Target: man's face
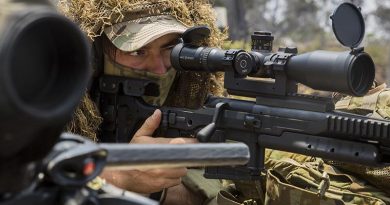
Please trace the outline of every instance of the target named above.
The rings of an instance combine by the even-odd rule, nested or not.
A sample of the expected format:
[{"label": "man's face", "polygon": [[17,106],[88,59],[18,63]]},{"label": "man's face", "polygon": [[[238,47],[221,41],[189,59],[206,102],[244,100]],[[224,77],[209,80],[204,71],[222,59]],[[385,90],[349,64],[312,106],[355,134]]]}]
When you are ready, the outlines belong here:
[{"label": "man's face", "polygon": [[130,69],[142,70],[157,74],[162,74],[166,73],[171,66],[170,58],[170,54],[173,47],[177,44],[179,36],[178,34],[167,34],[155,40],[143,47],[135,51],[129,52],[125,52],[118,49],[116,53],[115,60],[118,63]]}]

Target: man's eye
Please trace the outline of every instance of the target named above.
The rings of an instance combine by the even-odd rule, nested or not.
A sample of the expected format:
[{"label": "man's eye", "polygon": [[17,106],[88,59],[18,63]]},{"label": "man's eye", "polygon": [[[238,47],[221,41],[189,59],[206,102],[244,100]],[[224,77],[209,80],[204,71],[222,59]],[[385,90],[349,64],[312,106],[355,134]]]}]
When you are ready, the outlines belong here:
[{"label": "man's eye", "polygon": [[145,50],[139,49],[141,50],[138,50],[130,52],[126,52],[126,55],[135,56],[143,56],[147,54],[146,50]]},{"label": "man's eye", "polygon": [[171,50],[177,45],[175,44],[173,45],[171,45],[164,47],[164,50]]}]

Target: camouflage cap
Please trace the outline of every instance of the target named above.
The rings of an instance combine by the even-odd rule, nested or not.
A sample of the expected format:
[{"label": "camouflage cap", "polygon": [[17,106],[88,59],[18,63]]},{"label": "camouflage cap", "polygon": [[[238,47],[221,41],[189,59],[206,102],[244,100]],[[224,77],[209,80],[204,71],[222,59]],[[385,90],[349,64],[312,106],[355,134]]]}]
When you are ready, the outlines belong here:
[{"label": "camouflage cap", "polygon": [[167,34],[176,33],[180,34],[184,32],[187,28],[184,24],[180,23],[177,19],[172,16],[168,15],[160,15],[156,16],[150,16],[136,19],[115,24],[111,26],[104,29],[106,35],[117,48],[123,51],[134,51],[146,45],[154,40]]}]

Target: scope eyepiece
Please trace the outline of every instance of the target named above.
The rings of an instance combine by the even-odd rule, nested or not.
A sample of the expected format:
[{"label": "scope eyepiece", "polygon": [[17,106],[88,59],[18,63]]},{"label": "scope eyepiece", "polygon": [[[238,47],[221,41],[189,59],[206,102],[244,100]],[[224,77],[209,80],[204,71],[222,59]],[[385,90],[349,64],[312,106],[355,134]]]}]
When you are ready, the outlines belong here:
[{"label": "scope eyepiece", "polygon": [[237,76],[245,77],[252,72],[256,65],[254,58],[252,55],[243,50],[232,49],[228,50],[224,50],[216,48],[204,47],[199,47],[191,45],[185,44],[177,44],[173,49],[171,54],[171,58],[172,66],[176,69],[181,70],[185,70],[205,72],[214,72],[230,70],[235,70]]}]

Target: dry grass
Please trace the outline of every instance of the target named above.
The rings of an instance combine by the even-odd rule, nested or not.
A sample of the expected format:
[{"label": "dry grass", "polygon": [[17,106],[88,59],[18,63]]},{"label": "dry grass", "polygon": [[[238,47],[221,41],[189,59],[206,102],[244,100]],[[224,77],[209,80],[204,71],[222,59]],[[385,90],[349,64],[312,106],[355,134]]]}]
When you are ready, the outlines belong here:
[{"label": "dry grass", "polygon": [[101,122],[102,122],[102,118],[101,118],[98,110],[94,102],[89,98],[87,94],[85,94],[78,107],[74,113],[73,115],[73,119],[68,123],[66,127],[66,131],[79,134],[80,135],[84,136],[94,141],[98,140],[97,139],[96,133]]},{"label": "dry grass", "polygon": [[128,20],[141,14],[153,15],[164,14],[168,14],[176,17],[179,21],[188,26],[201,25],[207,25],[213,31],[207,43],[210,46],[215,46],[222,45],[222,42],[227,38],[227,33],[219,31],[215,24],[215,15],[208,0],[103,0],[60,0],[59,5],[58,5],[61,12],[78,24],[83,31],[93,40],[95,37],[100,36],[105,28],[114,24]]}]

